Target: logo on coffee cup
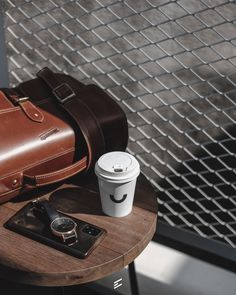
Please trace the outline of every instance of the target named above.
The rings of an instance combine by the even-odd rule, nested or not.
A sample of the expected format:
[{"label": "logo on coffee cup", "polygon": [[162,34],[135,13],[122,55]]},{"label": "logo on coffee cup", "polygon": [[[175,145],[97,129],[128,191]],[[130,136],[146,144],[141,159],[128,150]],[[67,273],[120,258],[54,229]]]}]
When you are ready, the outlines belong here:
[{"label": "logo on coffee cup", "polygon": [[114,195],[110,195],[110,199],[114,202],[117,203],[121,203],[126,199],[127,195],[128,194],[124,194],[122,198],[120,199],[116,199],[115,200]]}]

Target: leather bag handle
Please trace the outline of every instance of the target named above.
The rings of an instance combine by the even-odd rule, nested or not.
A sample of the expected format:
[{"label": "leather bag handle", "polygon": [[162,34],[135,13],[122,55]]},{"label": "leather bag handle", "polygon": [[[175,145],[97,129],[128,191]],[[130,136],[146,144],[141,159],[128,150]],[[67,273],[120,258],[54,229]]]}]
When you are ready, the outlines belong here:
[{"label": "leather bag handle", "polygon": [[86,156],[69,166],[59,170],[52,172],[35,176],[31,176],[26,174],[23,175],[23,184],[25,185],[36,186],[36,187],[45,185],[60,181],[61,181],[74,175],[86,169],[87,167],[87,158]]},{"label": "leather bag handle", "polygon": [[[23,185],[36,186],[36,187],[54,183],[66,179],[84,170],[88,170],[93,165],[100,155],[104,153],[105,149],[105,145],[103,133],[99,124],[97,121],[95,116],[86,104],[82,100],[78,98],[78,93],[76,94],[67,83],[61,83],[53,72],[49,68],[44,68],[36,75],[48,85],[54,95],[55,99],[58,103],[73,120],[81,132],[87,151],[87,155],[82,158],[71,165],[59,170],[44,174],[38,175],[28,175],[27,173],[23,173],[22,181],[21,182]],[[10,91],[12,92],[6,91],[6,95],[12,99],[12,97],[18,102],[19,98],[16,92]]]},{"label": "leather bag handle", "polygon": [[[87,169],[91,165],[92,153],[91,149],[90,144],[91,139],[87,138],[85,132],[84,136],[86,139],[87,146],[89,157],[85,156],[71,165],[59,170],[43,174],[37,175],[29,175],[26,173],[21,174],[21,180],[18,184],[22,183],[24,185],[35,186],[37,187],[45,185],[54,183],[68,178],[75,175],[80,172]],[[21,98],[14,90],[4,89],[4,93],[8,99],[18,106],[19,105],[25,113],[24,109],[26,109],[25,104],[29,103],[31,107],[27,109],[33,109],[35,115],[37,109],[37,114],[40,114],[36,118],[32,118],[28,115],[29,111],[26,113],[29,118],[36,122],[42,123],[43,119],[43,115],[38,108],[33,105],[29,100],[28,97],[26,101]],[[85,105],[84,105],[79,101],[76,106],[70,106],[75,109],[75,116],[79,116],[85,120],[80,124],[86,124],[85,116],[87,115],[88,111]],[[85,129],[85,125],[82,125],[82,128]],[[78,109],[78,104],[81,106]]]},{"label": "leather bag handle", "polygon": [[72,119],[77,126],[78,130],[80,130],[83,136],[87,151],[87,165],[86,170],[88,170],[105,151],[105,142],[102,130],[94,114],[89,108],[82,100],[79,95],[80,89],[73,89],[66,83],[62,83],[58,78],[49,68],[45,67],[37,73],[37,77],[43,80],[46,84],[51,90],[57,102]]},{"label": "leather bag handle", "polygon": [[[59,170],[44,174],[32,176],[23,173],[22,181],[20,182],[24,184],[24,185],[37,186],[41,186],[63,180],[72,176],[88,168],[88,161],[87,156],[86,156],[71,165]],[[39,109],[32,104],[27,98],[26,102],[13,90],[6,89],[5,88],[3,93],[8,97],[9,101],[10,100],[16,105],[20,105],[24,112],[25,107],[25,103],[29,103],[31,107],[27,109],[33,109],[34,113],[35,115],[35,113],[39,114],[36,118],[35,120],[33,117],[33,121],[41,123],[43,120],[43,115],[39,110]],[[28,114],[26,115],[31,119],[32,119]],[[82,110],[82,108],[79,109]]]}]

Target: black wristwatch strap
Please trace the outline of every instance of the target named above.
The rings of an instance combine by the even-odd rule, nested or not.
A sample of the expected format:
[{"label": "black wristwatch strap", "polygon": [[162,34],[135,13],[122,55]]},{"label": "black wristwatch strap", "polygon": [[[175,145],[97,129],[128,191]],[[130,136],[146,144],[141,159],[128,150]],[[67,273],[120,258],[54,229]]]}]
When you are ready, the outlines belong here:
[{"label": "black wristwatch strap", "polygon": [[43,211],[43,212],[47,217],[49,221],[50,222],[51,222],[57,218],[60,217],[59,213],[57,211],[53,206],[48,200],[41,200],[43,201],[39,201],[37,206],[38,206],[39,209]]}]

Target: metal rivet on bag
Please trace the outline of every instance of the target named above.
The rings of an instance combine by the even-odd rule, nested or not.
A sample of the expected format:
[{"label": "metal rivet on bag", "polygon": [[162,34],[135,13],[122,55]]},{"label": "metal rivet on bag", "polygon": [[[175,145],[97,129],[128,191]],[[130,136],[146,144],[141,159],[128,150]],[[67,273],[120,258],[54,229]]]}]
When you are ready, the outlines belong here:
[{"label": "metal rivet on bag", "polygon": [[15,179],[12,181],[12,183],[14,186],[17,185],[18,181],[19,180]]},{"label": "metal rivet on bag", "polygon": [[36,113],[33,115],[36,117],[40,116]]}]

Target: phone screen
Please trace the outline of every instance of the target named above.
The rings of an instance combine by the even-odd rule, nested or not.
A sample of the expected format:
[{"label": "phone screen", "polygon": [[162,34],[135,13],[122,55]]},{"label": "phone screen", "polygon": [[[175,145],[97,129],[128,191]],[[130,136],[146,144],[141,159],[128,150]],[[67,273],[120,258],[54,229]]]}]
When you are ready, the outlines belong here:
[{"label": "phone screen", "polygon": [[92,251],[101,241],[105,236],[106,230],[95,225],[73,217],[60,212],[60,215],[69,217],[74,220],[77,224],[77,233],[78,241],[72,245],[68,245],[62,241],[51,232],[49,224],[45,223],[42,219],[37,216],[35,209],[31,201],[22,208],[6,222],[4,226],[9,229],[52,247],[53,247],[61,251],[74,256],[78,258],[86,258]]}]

